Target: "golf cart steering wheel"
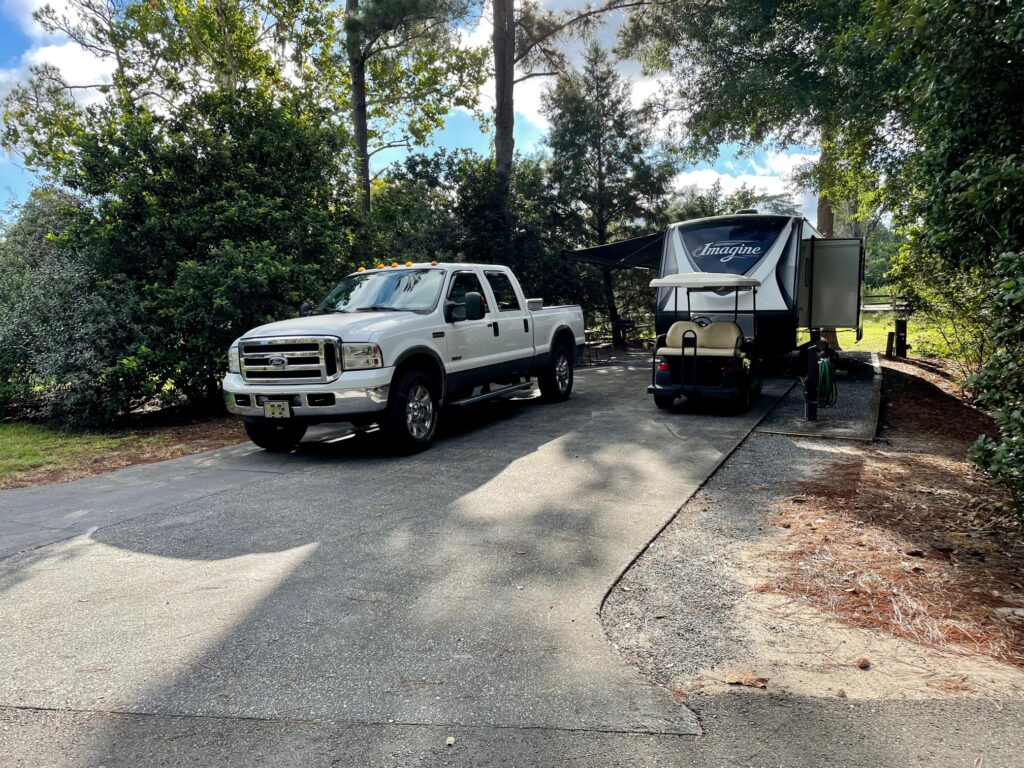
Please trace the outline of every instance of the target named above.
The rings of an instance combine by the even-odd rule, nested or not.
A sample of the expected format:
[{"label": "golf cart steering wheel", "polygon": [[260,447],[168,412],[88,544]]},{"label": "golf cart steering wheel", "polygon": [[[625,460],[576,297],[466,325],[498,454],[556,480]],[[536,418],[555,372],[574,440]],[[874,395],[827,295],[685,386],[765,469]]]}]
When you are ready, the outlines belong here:
[{"label": "golf cart steering wheel", "polygon": [[712,321],[709,317],[705,316],[696,316],[692,318],[693,321],[702,327],[706,327],[710,325]]}]

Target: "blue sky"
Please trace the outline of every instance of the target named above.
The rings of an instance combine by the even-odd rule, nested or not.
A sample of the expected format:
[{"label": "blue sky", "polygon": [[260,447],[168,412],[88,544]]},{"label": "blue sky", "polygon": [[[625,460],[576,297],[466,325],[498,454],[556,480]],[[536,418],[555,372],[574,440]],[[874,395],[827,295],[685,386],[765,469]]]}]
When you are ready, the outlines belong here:
[{"label": "blue sky", "polygon": [[[69,41],[46,34],[31,18],[32,11],[43,5],[46,0],[0,0],[0,97],[27,75],[29,66],[46,62],[59,67],[72,82],[97,82],[108,78],[108,66],[84,53]],[[787,178],[797,166],[818,155],[815,147],[794,148],[786,151],[760,150],[742,157],[733,146],[723,146],[718,161],[683,169],[676,181],[678,186],[694,185],[705,187],[718,180],[727,192],[744,183],[765,192],[793,192]],[[515,135],[517,151],[527,154],[539,151],[548,126],[540,110],[541,96],[547,85],[542,79],[532,79],[516,88],[516,126]],[[445,125],[433,138],[433,147],[468,148],[484,154],[490,150],[491,138],[469,113],[457,109],[449,115]],[[23,168],[19,156],[0,151],[0,208],[24,199],[37,180]],[[621,62],[620,70],[634,81],[635,99],[639,101],[657,91],[658,81],[644,77],[636,62]],[[486,44],[490,36],[490,21],[484,16],[475,28],[467,31],[466,44]],[[612,16],[598,33],[598,40],[610,47],[621,19]],[[812,219],[815,211],[815,196],[805,193],[793,193],[794,202]],[[400,159],[405,154],[401,149],[378,153],[374,159],[377,166]],[[493,103],[493,85],[488,82],[481,93],[481,105],[486,108]],[[545,0],[546,8],[564,5],[570,0]],[[583,46],[575,42],[569,48],[572,57],[577,58]]]}]

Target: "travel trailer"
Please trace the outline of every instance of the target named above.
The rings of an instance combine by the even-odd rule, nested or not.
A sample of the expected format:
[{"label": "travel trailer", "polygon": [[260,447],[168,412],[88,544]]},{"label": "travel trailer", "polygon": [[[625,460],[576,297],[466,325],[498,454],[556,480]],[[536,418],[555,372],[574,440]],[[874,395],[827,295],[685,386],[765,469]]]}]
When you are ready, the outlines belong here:
[{"label": "travel trailer", "polygon": [[666,334],[675,321],[694,321],[705,325],[719,321],[731,321],[737,309],[743,314],[738,321],[745,336],[752,336],[756,316],[759,353],[766,356],[784,355],[797,348],[797,329],[820,331],[857,328],[859,339],[861,291],[864,261],[863,241],[859,238],[825,239],[804,217],[764,214],[748,209],[735,214],[698,219],[672,224],[662,233],[566,253],[572,258],[612,269],[631,268],[659,269],[659,277],[701,273],[744,276],[757,280],[755,317],[754,306],[755,292],[724,288],[692,294],[689,304],[681,299],[680,288],[667,284],[658,286],[655,309],[656,334]]}]

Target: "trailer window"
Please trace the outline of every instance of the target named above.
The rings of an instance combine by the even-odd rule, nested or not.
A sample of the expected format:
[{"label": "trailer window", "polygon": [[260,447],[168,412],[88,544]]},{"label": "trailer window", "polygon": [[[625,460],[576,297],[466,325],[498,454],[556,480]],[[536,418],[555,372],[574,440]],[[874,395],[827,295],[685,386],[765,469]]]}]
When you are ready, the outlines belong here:
[{"label": "trailer window", "polygon": [[499,311],[519,311],[521,308],[518,298],[509,278],[505,273],[494,271],[486,271],[485,276],[494,294],[498,307]]}]

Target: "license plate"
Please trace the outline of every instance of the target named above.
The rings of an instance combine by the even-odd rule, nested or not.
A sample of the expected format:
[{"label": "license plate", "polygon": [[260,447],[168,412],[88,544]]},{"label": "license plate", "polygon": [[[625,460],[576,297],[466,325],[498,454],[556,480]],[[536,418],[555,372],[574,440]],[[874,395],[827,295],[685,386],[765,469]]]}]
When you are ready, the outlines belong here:
[{"label": "license plate", "polygon": [[264,410],[264,414],[266,418],[289,418],[291,415],[289,402],[285,401],[266,401],[263,406]]}]

